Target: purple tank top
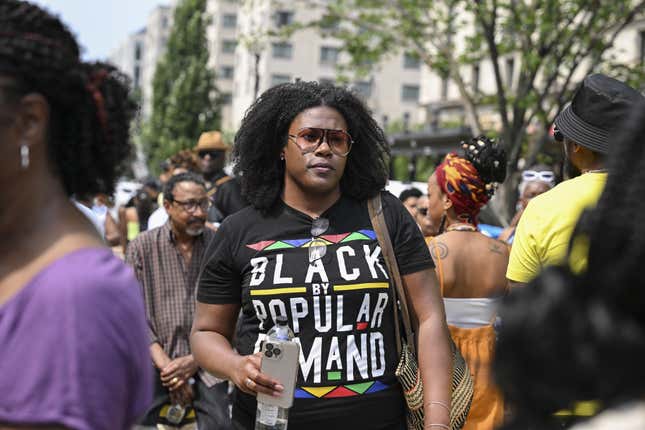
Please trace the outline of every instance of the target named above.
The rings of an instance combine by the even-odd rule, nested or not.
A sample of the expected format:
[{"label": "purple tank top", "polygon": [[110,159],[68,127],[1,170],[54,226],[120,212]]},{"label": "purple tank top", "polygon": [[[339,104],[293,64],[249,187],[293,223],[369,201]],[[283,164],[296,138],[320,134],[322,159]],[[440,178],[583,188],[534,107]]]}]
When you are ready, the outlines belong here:
[{"label": "purple tank top", "polygon": [[131,270],[107,249],[89,248],[73,252],[57,260],[43,270],[23,288],[0,307],[0,424],[60,425],[78,430],[129,429],[137,417],[142,414],[151,402],[153,382],[143,302],[138,284]]}]

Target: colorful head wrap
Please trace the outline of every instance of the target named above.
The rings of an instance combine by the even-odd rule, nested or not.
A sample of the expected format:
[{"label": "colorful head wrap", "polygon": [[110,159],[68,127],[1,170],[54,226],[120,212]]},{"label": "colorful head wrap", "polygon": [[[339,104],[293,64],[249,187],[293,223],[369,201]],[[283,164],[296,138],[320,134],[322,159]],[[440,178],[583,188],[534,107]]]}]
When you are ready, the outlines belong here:
[{"label": "colorful head wrap", "polygon": [[451,201],[457,215],[465,221],[477,224],[477,216],[481,208],[489,201],[490,197],[485,184],[474,165],[469,161],[458,156],[454,153],[449,153],[435,171],[438,184]]}]

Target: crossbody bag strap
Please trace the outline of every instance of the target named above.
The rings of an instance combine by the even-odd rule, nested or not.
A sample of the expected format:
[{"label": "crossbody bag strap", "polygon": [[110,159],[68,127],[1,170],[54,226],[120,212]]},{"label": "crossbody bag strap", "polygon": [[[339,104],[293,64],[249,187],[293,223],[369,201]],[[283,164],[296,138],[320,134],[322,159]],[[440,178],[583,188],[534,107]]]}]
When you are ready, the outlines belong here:
[{"label": "crossbody bag strap", "polygon": [[397,337],[397,349],[401,352],[401,341],[396,299],[397,297],[401,308],[401,314],[408,347],[414,354],[415,350],[415,341],[410,320],[409,311],[402,280],[394,253],[383,211],[380,192],[379,194],[368,200],[368,209],[372,223],[374,229],[389,273],[395,287],[394,301],[393,302],[395,322],[395,326]]}]

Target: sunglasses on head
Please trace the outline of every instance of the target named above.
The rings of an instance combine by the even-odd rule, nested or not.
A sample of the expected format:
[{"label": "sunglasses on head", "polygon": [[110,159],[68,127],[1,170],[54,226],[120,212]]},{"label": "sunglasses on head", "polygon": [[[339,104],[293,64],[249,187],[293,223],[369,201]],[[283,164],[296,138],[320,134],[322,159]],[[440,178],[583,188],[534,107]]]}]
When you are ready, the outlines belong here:
[{"label": "sunglasses on head", "polygon": [[289,138],[292,138],[303,154],[314,152],[325,140],[331,151],[336,155],[343,157],[347,156],[351,149],[353,141],[350,135],[346,131],[340,130],[309,127],[299,129],[295,135],[289,134]]},{"label": "sunglasses on head", "polygon": [[209,154],[210,158],[215,159],[219,157],[224,154],[224,151],[216,150],[200,150],[199,152],[198,150],[198,156],[201,158],[205,158]]},{"label": "sunglasses on head", "polygon": [[541,171],[527,170],[522,173],[522,180],[527,182],[532,181],[536,181],[536,180],[549,183],[553,182],[555,179],[555,175],[553,171]]},{"label": "sunglasses on head", "polygon": [[326,232],[329,227],[329,220],[321,217],[313,220],[311,230],[312,240],[309,246],[308,251],[309,261],[310,263],[314,261],[322,258],[325,256],[327,249],[327,242],[323,239],[319,238],[319,236]]}]

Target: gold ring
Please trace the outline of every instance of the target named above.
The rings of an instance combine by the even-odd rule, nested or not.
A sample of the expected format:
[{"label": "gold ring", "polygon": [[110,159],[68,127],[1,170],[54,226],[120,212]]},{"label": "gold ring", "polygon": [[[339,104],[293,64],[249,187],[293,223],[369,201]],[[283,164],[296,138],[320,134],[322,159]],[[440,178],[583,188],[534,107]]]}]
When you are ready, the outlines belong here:
[{"label": "gold ring", "polygon": [[252,388],[252,386],[254,383],[255,382],[251,380],[251,379],[247,377],[246,381],[245,382],[245,383],[248,388]]},{"label": "gold ring", "polygon": [[178,377],[173,377],[170,382],[172,382],[170,383],[174,385],[179,381]]}]

